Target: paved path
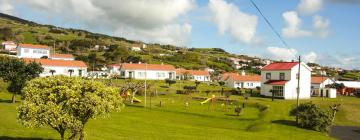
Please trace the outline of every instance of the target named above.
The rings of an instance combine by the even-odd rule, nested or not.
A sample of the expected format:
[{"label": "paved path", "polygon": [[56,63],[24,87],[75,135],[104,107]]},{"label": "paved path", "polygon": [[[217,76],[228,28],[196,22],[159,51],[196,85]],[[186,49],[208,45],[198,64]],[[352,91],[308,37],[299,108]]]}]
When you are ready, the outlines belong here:
[{"label": "paved path", "polygon": [[333,126],[330,133],[330,136],[343,140],[359,140],[360,138],[360,127],[352,126]]}]

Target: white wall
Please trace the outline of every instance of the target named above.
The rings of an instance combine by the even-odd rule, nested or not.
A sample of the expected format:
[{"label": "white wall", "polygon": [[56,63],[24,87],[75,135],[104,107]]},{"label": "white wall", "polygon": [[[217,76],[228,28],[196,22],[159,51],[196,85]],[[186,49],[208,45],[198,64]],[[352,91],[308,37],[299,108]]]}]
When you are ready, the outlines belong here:
[{"label": "white wall", "polygon": [[[45,56],[49,57],[49,53],[50,53],[48,49],[38,49],[28,48],[18,47],[17,50],[17,56],[20,58],[40,58],[44,56]],[[42,51],[45,53],[36,53],[36,51]]]},{"label": "white wall", "polygon": [[51,76],[53,75],[50,72],[50,70],[54,70],[57,71],[53,74],[56,75],[63,75],[70,76],[70,73],[68,71],[69,69],[73,69],[75,71],[72,74],[72,76],[79,76],[79,70],[81,70],[82,75],[80,76],[84,77],[87,76],[87,68],[75,67],[67,67],[51,66],[42,66],[44,69],[43,73],[40,74],[40,77]]},{"label": "white wall", "polygon": [[120,70],[119,76],[120,75],[121,77],[121,72],[125,72],[125,74],[124,78],[128,78],[130,77],[129,72],[132,72],[132,78],[137,79],[145,79],[145,78],[149,80],[160,80],[169,79],[170,73],[172,73],[172,78],[170,79],[176,79],[176,71],[169,71],[151,70]]},{"label": "white wall", "polygon": [[16,50],[16,46],[17,48],[16,44],[5,44],[4,47],[5,50],[12,51]]},{"label": "white wall", "polygon": [[313,89],[316,89],[325,88],[325,86],[329,84],[333,84],[335,82],[329,79],[326,79],[325,81],[319,84],[313,84],[312,82],[311,87],[313,87]]},{"label": "white wall", "polygon": [[[297,87],[298,81],[296,77],[297,77],[298,71],[298,64],[291,69],[292,70],[278,71],[262,71],[261,74],[262,81],[261,86],[262,84],[261,91],[261,95],[270,96],[272,95],[270,91],[271,88],[272,90],[272,85],[264,86],[266,81],[268,81],[266,78],[266,73],[271,73],[271,80],[277,80],[281,79],[279,77],[280,73],[285,73],[285,80],[288,80],[284,87],[284,99],[296,99],[297,97]],[[305,66],[303,66],[307,64],[303,64],[301,65],[300,84],[300,91],[299,98],[302,99],[309,99],[311,94],[311,71]]]}]

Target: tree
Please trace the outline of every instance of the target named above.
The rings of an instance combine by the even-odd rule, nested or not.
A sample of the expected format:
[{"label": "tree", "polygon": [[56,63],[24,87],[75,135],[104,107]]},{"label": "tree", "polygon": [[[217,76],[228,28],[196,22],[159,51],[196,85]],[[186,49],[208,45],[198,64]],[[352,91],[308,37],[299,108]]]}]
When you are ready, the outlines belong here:
[{"label": "tree", "polygon": [[198,81],[195,81],[195,86],[198,87],[198,85],[202,82]]},{"label": "tree", "polygon": [[37,127],[48,126],[56,130],[60,135],[63,140],[67,131],[69,134],[69,139],[73,139],[79,135],[80,139],[84,139],[84,128],[89,120],[100,116],[104,116],[113,111],[119,111],[124,106],[120,95],[119,95],[117,90],[111,87],[106,87],[103,83],[89,80],[82,79],[78,77],[52,76],[53,77],[41,78],[37,78],[28,82],[23,90],[23,96],[24,100],[18,108],[18,119],[20,123],[28,127]]},{"label": "tree", "polygon": [[117,63],[119,62],[123,62],[128,59],[129,53],[128,48],[124,46],[112,45],[110,45],[108,50],[106,50],[106,51],[103,55],[106,59],[108,61]]},{"label": "tree", "polygon": [[56,71],[55,70],[51,70],[49,71],[52,75],[53,76]]},{"label": "tree", "polygon": [[332,118],[335,116],[332,116],[330,112],[322,110],[321,108],[310,102],[307,103],[304,103],[299,105],[298,107],[291,110],[290,113],[291,116],[298,116],[299,122],[298,121],[298,126],[303,128],[310,129],[317,131],[325,132],[329,130],[332,123]]},{"label": "tree", "polygon": [[73,75],[71,74],[75,71],[73,69],[69,69],[68,72],[70,73],[70,77]]},{"label": "tree", "polygon": [[165,79],[165,84],[166,82],[169,86],[170,88],[171,85],[176,83],[176,81],[171,79]]},{"label": "tree", "polygon": [[221,87],[221,95],[223,95],[224,87],[222,87],[226,84],[225,83],[224,81],[220,81],[218,82]]},{"label": "tree", "polygon": [[16,94],[20,94],[20,93],[26,82],[27,81],[40,76],[38,74],[42,73],[43,69],[40,65],[34,62],[26,63],[16,58],[12,58],[4,56],[0,56],[0,78],[2,78],[5,82],[9,82],[9,85],[7,89],[9,92],[13,93],[12,100],[13,104],[16,100]]}]

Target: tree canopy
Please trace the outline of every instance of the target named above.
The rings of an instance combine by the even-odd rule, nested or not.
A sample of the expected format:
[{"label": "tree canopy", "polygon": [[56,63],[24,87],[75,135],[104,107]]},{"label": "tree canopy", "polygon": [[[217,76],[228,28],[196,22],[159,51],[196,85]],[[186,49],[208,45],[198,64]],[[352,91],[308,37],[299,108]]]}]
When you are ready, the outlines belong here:
[{"label": "tree canopy", "polygon": [[117,90],[111,87],[106,87],[103,83],[89,80],[82,79],[78,77],[54,76],[44,78],[37,78],[28,82],[23,90],[23,96],[24,100],[18,109],[18,118],[21,123],[22,124],[29,127],[35,127],[48,126],[56,130],[60,135],[63,140],[66,132],[69,132],[69,139],[73,139],[79,135],[80,139],[84,139],[84,128],[89,119],[95,118],[100,116],[104,116],[113,111],[119,111],[124,105],[122,99]]},{"label": "tree canopy", "polygon": [[29,63],[27,64],[19,59],[5,56],[0,56],[0,78],[2,78],[5,82],[9,82],[9,85],[7,90],[13,94],[12,102],[15,102],[15,95],[20,93],[26,82],[27,81],[37,77],[39,77],[39,75],[43,70],[43,68],[38,64],[34,62]]}]

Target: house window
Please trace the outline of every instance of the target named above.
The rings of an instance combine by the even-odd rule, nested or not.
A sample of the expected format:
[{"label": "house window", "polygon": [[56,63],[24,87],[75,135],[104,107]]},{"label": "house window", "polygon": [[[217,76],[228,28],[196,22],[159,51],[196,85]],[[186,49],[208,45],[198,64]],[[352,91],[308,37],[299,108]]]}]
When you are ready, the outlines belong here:
[{"label": "house window", "polygon": [[269,80],[271,79],[271,73],[266,73],[266,79]]},{"label": "house window", "polygon": [[139,77],[145,77],[146,75],[146,73],[144,72],[138,72]]},{"label": "house window", "polygon": [[157,77],[165,77],[165,73],[161,72],[157,72]]},{"label": "house window", "polygon": [[281,80],[285,80],[285,73],[280,73],[279,78]]},{"label": "house window", "polygon": [[282,86],[273,86],[272,93],[273,93],[275,97],[283,97],[284,87]]},{"label": "house window", "polygon": [[120,74],[120,76],[125,76],[125,71],[121,71]]},{"label": "house window", "polygon": [[253,83],[250,83],[251,88],[253,85]]},{"label": "house window", "polygon": [[79,69],[78,71],[78,75],[81,76],[82,76],[82,70]]},{"label": "house window", "polygon": [[24,49],[24,53],[29,53],[29,49]]}]

